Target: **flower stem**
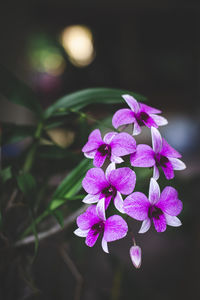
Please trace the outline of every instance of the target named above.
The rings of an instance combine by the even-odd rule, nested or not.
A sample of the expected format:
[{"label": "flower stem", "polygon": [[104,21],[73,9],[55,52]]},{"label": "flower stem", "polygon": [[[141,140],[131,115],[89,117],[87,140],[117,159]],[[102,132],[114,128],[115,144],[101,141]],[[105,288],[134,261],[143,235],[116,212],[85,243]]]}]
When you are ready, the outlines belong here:
[{"label": "flower stem", "polygon": [[39,140],[41,136],[43,127],[44,126],[42,122],[41,121],[38,125],[34,136],[35,140],[32,145],[27,154],[24,164],[23,168],[23,172],[26,173],[30,171],[32,167],[35,157],[36,151],[39,145]]},{"label": "flower stem", "polygon": [[80,111],[74,110],[75,109],[70,109],[71,112],[76,114],[83,118],[84,119],[86,119],[94,122],[100,125],[101,126],[105,127],[105,128],[110,130],[111,129],[113,131],[114,130],[118,132],[119,132],[118,130],[111,128],[108,128],[110,127],[104,125],[101,121],[99,121],[96,119]]}]

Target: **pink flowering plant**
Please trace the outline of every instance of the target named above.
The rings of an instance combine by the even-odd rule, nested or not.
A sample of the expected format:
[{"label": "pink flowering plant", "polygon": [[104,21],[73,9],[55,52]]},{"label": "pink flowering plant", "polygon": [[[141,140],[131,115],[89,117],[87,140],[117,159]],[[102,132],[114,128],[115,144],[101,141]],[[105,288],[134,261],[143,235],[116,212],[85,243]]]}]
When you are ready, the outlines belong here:
[{"label": "pink flowering plant", "polygon": [[[129,108],[124,108],[116,111],[112,119],[113,128],[117,130],[106,133],[103,139],[99,129],[93,130],[89,135],[87,143],[83,146],[82,151],[87,158],[92,159],[95,167],[88,170],[82,182],[82,186],[87,194],[82,201],[90,206],[77,219],[78,228],[73,232],[78,236],[86,238],[85,242],[87,246],[93,247],[99,235],[102,235],[102,247],[105,252],[109,252],[107,243],[124,238],[129,232],[133,245],[130,249],[130,257],[134,266],[139,269],[141,263],[141,248],[136,244],[136,240],[128,226],[128,219],[129,217],[142,222],[139,233],[144,233],[148,231],[153,222],[156,232],[165,232],[167,225],[176,227],[180,226],[181,222],[177,215],[179,215],[182,209],[182,203],[178,197],[178,193],[176,189],[168,185],[161,192],[158,181],[160,172],[162,170],[167,180],[174,178],[174,170],[181,170],[185,169],[185,164],[180,160],[181,154],[169,145],[159,132],[158,127],[168,124],[166,119],[160,115],[161,111],[157,109],[137,101],[133,96],[127,94],[122,96]],[[149,184],[149,193],[148,198],[144,193],[134,190],[137,179],[133,167],[147,167],[152,168],[152,177]],[[152,146],[144,144],[137,144],[133,136],[140,134],[143,126],[147,127],[151,130]],[[130,156],[130,162],[128,167],[123,167],[119,166],[124,162],[122,156]],[[117,214],[109,216],[110,211],[108,207],[114,204]],[[123,131],[131,124],[133,128],[132,135]]]},{"label": "pink flowering plant", "polygon": [[[86,246],[93,247],[99,239],[104,252],[109,253],[111,243],[127,236],[131,239],[129,252],[131,261],[136,268],[140,268],[142,253],[130,226],[131,218],[142,222],[139,233],[145,233],[153,223],[156,232],[164,232],[167,226],[180,226],[181,222],[177,217],[182,209],[182,203],[175,188],[170,186],[170,181],[175,175],[175,171],[184,169],[185,165],[181,160],[180,153],[173,149],[161,135],[158,128],[167,124],[167,120],[161,115],[161,111],[145,104],[146,98],[135,93],[116,89],[104,88],[92,88],[71,93],[62,97],[44,109],[38,100],[36,94],[7,71],[2,79],[10,80],[11,84],[2,81],[1,93],[9,101],[25,107],[33,114],[33,124],[11,124],[2,121],[2,156],[7,157],[2,162],[0,173],[1,200],[0,211],[0,221],[1,235],[6,246],[12,244],[15,248],[34,243],[35,254],[37,253],[39,241],[58,233],[63,229],[67,230],[72,223],[78,223],[74,233],[85,239]],[[113,113],[112,104],[124,103],[124,107],[115,112],[108,125],[107,119],[94,118],[96,105],[100,104],[105,117],[105,107]],[[140,144],[136,140],[144,126],[151,132],[152,145]],[[141,181],[146,181],[149,186],[149,195],[138,189]],[[160,191],[160,174],[164,173],[167,183],[165,187]],[[151,175],[151,179],[146,180],[146,175],[142,177],[138,176],[145,173],[143,168],[147,168]],[[23,216],[13,221],[12,212],[16,209],[21,210],[17,216]],[[93,127],[88,137],[88,125]]]}]

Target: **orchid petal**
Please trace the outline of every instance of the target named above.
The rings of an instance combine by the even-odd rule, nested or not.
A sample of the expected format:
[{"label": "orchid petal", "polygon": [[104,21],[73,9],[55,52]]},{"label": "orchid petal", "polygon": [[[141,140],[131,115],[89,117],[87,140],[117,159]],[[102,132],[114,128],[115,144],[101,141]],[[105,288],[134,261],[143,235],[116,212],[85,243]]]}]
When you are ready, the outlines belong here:
[{"label": "orchid petal", "polygon": [[110,144],[112,140],[118,133],[116,132],[109,132],[104,136],[103,140],[106,144]]},{"label": "orchid petal", "polygon": [[103,238],[102,239],[102,243],[101,243],[103,251],[107,253],[109,253],[107,241]]},{"label": "orchid petal", "polygon": [[90,247],[93,247],[97,240],[99,235],[100,234],[95,231],[96,230],[90,229],[90,231],[89,231],[85,241],[86,245]]},{"label": "orchid petal", "polygon": [[97,151],[94,158],[93,163],[95,167],[101,167],[104,163],[106,159],[107,155],[102,156],[101,153],[100,153]]},{"label": "orchid petal", "polygon": [[97,150],[93,150],[95,151],[84,152],[84,156],[87,158],[93,159],[95,156]]},{"label": "orchid petal", "polygon": [[124,205],[123,207],[126,214],[135,219],[138,220],[142,221],[148,218],[148,210],[150,206],[150,204],[147,198],[143,193],[139,192],[135,192],[130,195],[124,200]]},{"label": "orchid petal", "polygon": [[152,205],[155,204],[159,201],[160,197],[160,188],[157,182],[154,178],[151,178],[150,182],[149,191],[149,201]]},{"label": "orchid petal", "polygon": [[158,126],[163,126],[168,124],[168,123],[167,119],[163,117],[158,115],[150,114],[150,116],[154,121],[157,125]]},{"label": "orchid petal", "polygon": [[108,181],[109,181],[109,177],[111,172],[112,171],[116,169],[116,167],[115,163],[110,163],[107,168],[105,172],[105,176],[107,180]]},{"label": "orchid petal", "polygon": [[88,207],[86,211],[84,213],[77,217],[77,220],[76,220],[78,227],[83,230],[87,230],[91,228],[93,224],[98,223],[100,220],[96,213],[96,207],[97,206],[93,205],[89,207]]},{"label": "orchid petal", "polygon": [[165,213],[165,215],[164,213],[166,219],[167,225],[169,225],[174,227],[178,227],[182,225],[181,221],[180,220],[180,219],[175,216],[171,216]]},{"label": "orchid petal", "polygon": [[82,185],[86,192],[93,195],[100,193],[101,190],[108,184],[106,180],[105,175],[102,169],[98,168],[91,168],[87,173],[85,177],[82,182]]},{"label": "orchid petal", "polygon": [[125,161],[123,159],[112,154],[111,153],[110,161],[114,163],[119,164]]},{"label": "orchid petal", "polygon": [[146,233],[149,229],[151,225],[151,221],[148,217],[147,219],[145,219],[142,223],[141,227],[138,233]]},{"label": "orchid petal", "polygon": [[153,178],[156,180],[158,180],[159,176],[159,170],[157,166],[155,165],[154,164],[153,173]]},{"label": "orchid petal", "polygon": [[117,210],[121,212],[121,213],[125,213],[123,206],[123,199],[120,193],[121,192],[117,192],[117,193],[114,199],[114,204]]},{"label": "orchid petal", "polygon": [[175,158],[170,157],[168,158],[171,163],[174,170],[184,170],[186,167],[185,163],[180,160],[181,159]]},{"label": "orchid petal", "polygon": [[130,159],[131,165],[135,167],[150,167],[155,165],[154,152],[152,148],[150,146],[141,144],[137,146],[136,151],[135,153],[131,154]]},{"label": "orchid petal", "polygon": [[133,192],[135,186],[136,180],[136,176],[134,171],[127,167],[123,167],[125,168],[121,168],[111,171],[109,178],[110,183],[121,193],[125,195],[127,195]]},{"label": "orchid petal", "polygon": [[175,188],[168,186],[162,191],[160,198],[160,200],[157,204],[158,207],[164,212],[172,216],[176,216],[181,212],[182,208],[182,203],[178,198],[178,193]]},{"label": "orchid petal", "polygon": [[168,162],[167,162],[165,167],[163,166],[161,166],[162,169],[165,175],[166,179],[170,180],[170,179],[174,178],[174,172],[173,167],[170,161]]},{"label": "orchid petal", "polygon": [[149,106],[143,103],[140,103],[141,112],[142,111],[143,111],[147,113],[148,114],[154,114],[161,113],[161,111],[155,108]]},{"label": "orchid petal", "polygon": [[180,158],[182,157],[181,154],[168,144],[164,138],[162,138],[162,155],[163,155],[169,158],[169,157]]},{"label": "orchid petal", "polygon": [[162,138],[160,133],[156,128],[152,127],[151,126],[151,131],[152,139],[153,151],[154,149],[155,153],[159,153],[161,151],[162,147]]},{"label": "orchid petal", "polygon": [[135,139],[129,134],[124,132],[116,135],[115,135],[110,144],[112,151],[112,153],[116,156],[122,156],[130,154],[136,151],[136,143]]},{"label": "orchid petal", "polygon": [[112,196],[108,196],[110,197],[106,197],[105,200],[105,209],[107,209],[112,199]]},{"label": "orchid petal", "polygon": [[140,110],[140,106],[136,99],[133,97],[129,95],[122,95],[123,98],[132,110],[136,113],[138,113]]},{"label": "orchid petal", "polygon": [[102,198],[97,204],[96,208],[97,216],[101,219],[105,221],[106,220],[105,213],[105,198]]},{"label": "orchid petal", "polygon": [[162,214],[158,216],[160,217],[158,218],[153,218],[153,222],[156,230],[158,232],[164,232],[166,229],[166,225],[167,225],[165,216],[166,215]]},{"label": "orchid petal", "polygon": [[133,264],[136,268],[140,268],[141,264],[141,248],[138,246],[132,246],[130,249],[130,256]]},{"label": "orchid petal", "polygon": [[105,223],[104,234],[104,239],[108,242],[114,241],[122,238],[126,236],[128,229],[127,223],[125,222],[121,216],[115,215],[108,218]]},{"label": "orchid petal", "polygon": [[89,204],[95,203],[99,201],[99,194],[95,195],[87,194],[89,195],[87,195],[83,198],[82,202]]},{"label": "orchid petal", "polygon": [[112,119],[112,124],[114,128],[118,128],[119,126],[124,125],[131,124],[135,122],[134,112],[132,110],[128,109],[121,109],[117,111],[114,115]]},{"label": "orchid petal", "polygon": [[86,237],[89,231],[90,230],[83,230],[79,228],[77,228],[74,232],[74,234],[80,237]]},{"label": "orchid petal", "polygon": [[134,135],[139,135],[141,132],[141,128],[136,120],[134,121],[133,134]]},{"label": "orchid petal", "polygon": [[94,129],[96,130],[92,131],[88,138],[88,141],[82,149],[83,152],[87,152],[92,151],[98,148],[103,142],[100,131],[99,129]]},{"label": "orchid petal", "polygon": [[158,126],[152,117],[149,115],[147,119],[148,120],[143,120],[143,123],[149,128],[153,127],[158,128]]}]

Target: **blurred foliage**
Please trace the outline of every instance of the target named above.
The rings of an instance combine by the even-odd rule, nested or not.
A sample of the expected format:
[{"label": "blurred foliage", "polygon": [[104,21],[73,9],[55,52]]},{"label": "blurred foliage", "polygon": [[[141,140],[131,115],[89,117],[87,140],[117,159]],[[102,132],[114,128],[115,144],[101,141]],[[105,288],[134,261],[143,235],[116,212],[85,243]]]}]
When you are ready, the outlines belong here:
[{"label": "blurred foliage", "polygon": [[39,118],[41,118],[43,114],[41,105],[37,99],[37,97],[31,88],[30,88],[22,82],[14,75],[11,73],[1,65],[0,66],[0,92],[5,98],[14,103],[24,106],[29,109]]}]

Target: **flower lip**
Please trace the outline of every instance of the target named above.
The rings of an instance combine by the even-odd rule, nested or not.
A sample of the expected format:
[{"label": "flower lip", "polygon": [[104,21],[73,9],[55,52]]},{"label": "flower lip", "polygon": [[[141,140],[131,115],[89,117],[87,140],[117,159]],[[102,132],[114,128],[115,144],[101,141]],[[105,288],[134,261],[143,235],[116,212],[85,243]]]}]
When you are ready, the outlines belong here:
[{"label": "flower lip", "polygon": [[106,144],[101,144],[103,145],[100,145],[98,149],[97,149],[99,153],[103,156],[107,155],[109,158],[111,155],[111,149],[110,145]]},{"label": "flower lip", "polygon": [[93,234],[96,235],[103,232],[104,231],[104,227],[105,227],[104,221],[100,221],[100,222],[94,224],[91,228],[94,232]]},{"label": "flower lip", "polygon": [[166,168],[169,161],[169,159],[165,156],[159,153],[155,154],[156,165],[157,164],[158,166],[162,166],[162,167]]},{"label": "flower lip", "polygon": [[111,197],[115,198],[117,192],[116,188],[111,185],[107,187],[102,190],[102,194],[106,195],[104,196],[106,197],[113,196]]},{"label": "flower lip", "polygon": [[149,115],[145,112],[141,111],[143,112],[141,112],[135,116],[137,121],[139,125],[140,126],[144,126],[145,125],[144,122],[147,122],[149,118]]},{"label": "flower lip", "polygon": [[160,216],[164,214],[163,213],[162,210],[158,207],[154,205],[152,206],[150,206],[148,210],[148,215],[149,219],[154,219],[159,220]]}]

